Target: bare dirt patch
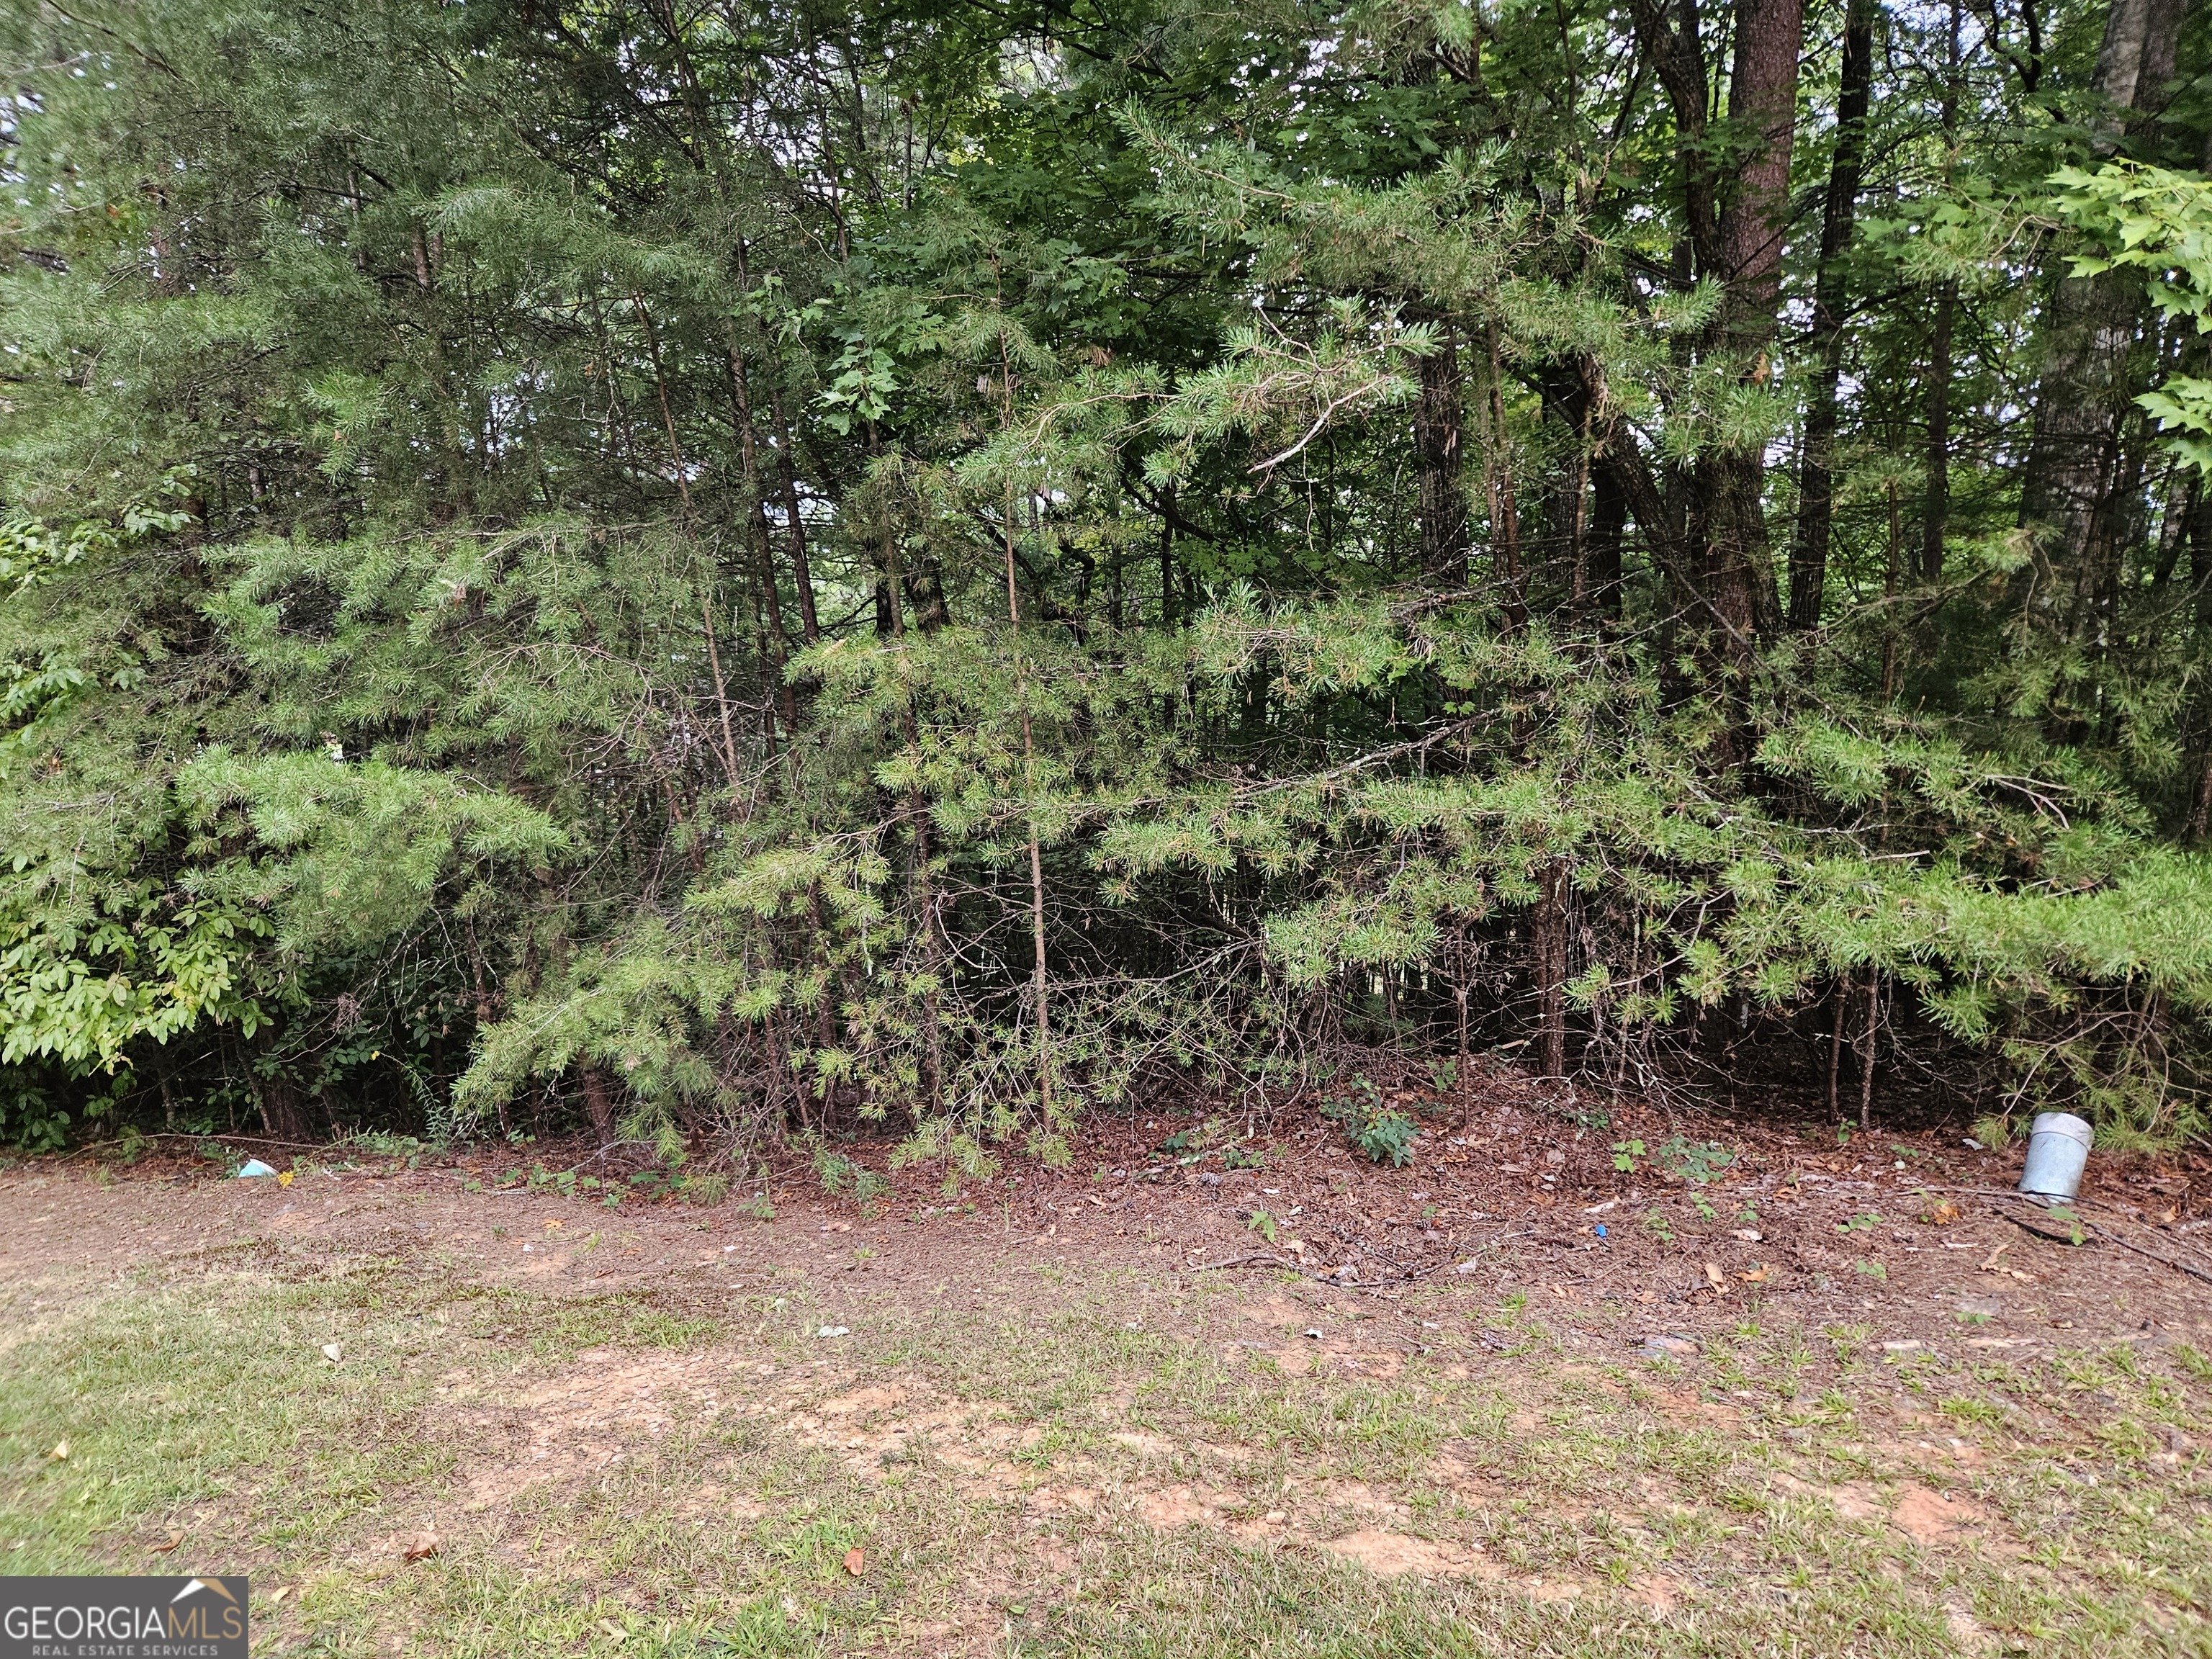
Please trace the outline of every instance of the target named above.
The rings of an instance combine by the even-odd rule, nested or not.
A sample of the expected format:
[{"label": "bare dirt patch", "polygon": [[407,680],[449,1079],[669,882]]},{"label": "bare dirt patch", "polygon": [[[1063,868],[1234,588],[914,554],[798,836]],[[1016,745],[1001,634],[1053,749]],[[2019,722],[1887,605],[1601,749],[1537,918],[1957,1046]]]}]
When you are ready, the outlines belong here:
[{"label": "bare dirt patch", "polygon": [[451,1423],[466,1432],[470,1452],[464,1463],[467,1506],[477,1510],[511,1503],[526,1491],[544,1485],[572,1489],[592,1479],[624,1455],[631,1443],[666,1435],[676,1425],[679,1411],[710,1419],[726,1410],[726,1395],[736,1362],[726,1352],[628,1354],[602,1350],[580,1352],[573,1365],[550,1377],[528,1383],[508,1398],[453,1401]]},{"label": "bare dirt patch", "polygon": [[[799,1158],[761,1186],[776,1216],[629,1200],[617,1209],[544,1183],[545,1171],[619,1176],[619,1158],[583,1146],[535,1147],[527,1161],[495,1146],[388,1160],[343,1149],[307,1155],[291,1185],[228,1179],[182,1137],[126,1170],[96,1151],[0,1172],[19,1220],[0,1226],[0,1285],[68,1263],[79,1271],[189,1263],[260,1238],[333,1261],[364,1251],[434,1255],[466,1272],[556,1293],[647,1291],[715,1299],[798,1281],[841,1287],[855,1304],[924,1295],[945,1284],[1032,1296],[1030,1267],[1053,1261],[1185,1279],[1204,1262],[1260,1292],[1237,1310],[1279,1370],[1395,1378],[1404,1352],[1332,1333],[1314,1354],[1299,1332],[1334,1319],[1335,1307],[1448,1288],[1481,1301],[1522,1292],[1549,1311],[1570,1346],[1603,1349],[1659,1336],[1698,1341],[1747,1319],[1874,1327],[1876,1340],[1966,1341],[2005,1355],[2130,1332],[2207,1332],[2203,1287],[2115,1237],[2179,1261],[2205,1261],[2198,1230],[2212,1225],[2212,1161],[2094,1157],[2080,1211],[2112,1235],[2075,1247],[2005,1200],[2021,1153],[1977,1152],[1938,1127],[1857,1137],[1838,1148],[1832,1126],[1788,1126],[1778,1108],[1741,1119],[1608,1098],[1603,1127],[1590,1126],[1589,1101],[1488,1063],[1463,1097],[1401,1089],[1407,1107],[1427,1115],[1408,1169],[1378,1169],[1348,1153],[1335,1131],[1304,1108],[1264,1116],[1233,1166],[1219,1152],[1240,1130],[1220,1113],[1091,1119],[1060,1171],[1023,1164],[944,1205],[933,1170],[890,1169],[888,1143],[852,1148],[891,1194],[866,1215],[823,1199]],[[1707,1180],[1686,1182],[1656,1155],[1613,1157],[1613,1145],[1718,1146],[1728,1158]],[[1265,1249],[1244,1220],[1261,1206],[1292,1223],[1312,1248],[1304,1257]],[[1183,1131],[1199,1137],[1192,1168],[1154,1150]],[[296,1152],[231,1136],[224,1143],[289,1163]]]},{"label": "bare dirt patch", "polygon": [[[1998,1518],[2033,1439],[2082,1446],[2079,1419],[2137,1408],[2134,1370],[2096,1358],[2103,1344],[2184,1383],[2202,1362],[2167,1345],[2201,1337],[2203,1305],[2170,1322],[2111,1257],[2023,1237],[1998,1259],[2042,1252],[2037,1272],[2082,1286],[2035,1334],[1990,1335],[2024,1316],[2018,1291],[1976,1297],[1970,1273],[1996,1246],[1948,1250],[1967,1218],[1937,1231],[1943,1269],[1915,1291],[1881,1279],[1820,1323],[1815,1299],[1715,1297],[1701,1262],[1674,1285],[1643,1255],[1609,1255],[1591,1236],[1500,1237],[1481,1249],[1482,1271],[1346,1286],[1203,1273],[1082,1226],[1113,1181],[1024,1180],[1018,1199],[1064,1222],[1046,1247],[1000,1216],[842,1212],[786,1200],[774,1220],[659,1203],[622,1209],[459,1190],[444,1171],[304,1173],[286,1190],[234,1181],[93,1181],[55,1166],[8,1187],[26,1221],[0,1224],[0,1295],[27,1313],[74,1307],[146,1282],[219,1297],[249,1282],[346,1324],[346,1359],[435,1393],[422,1429],[453,1456],[452,1478],[410,1487],[347,1527],[325,1560],[400,1596],[481,1550],[526,1575],[605,1547],[607,1503],[641,1507],[673,1550],[664,1578],[724,1571],[735,1553],[807,1607],[882,1591],[881,1571],[934,1572],[930,1589],[874,1626],[933,1651],[990,1653],[1048,1631],[1095,1561],[1129,1572],[1236,1547],[1409,1580],[1481,1579],[1500,1595],[1699,1622],[1741,1577],[1742,1553],[1764,1549],[1772,1580],[1814,1512],[1864,1528],[1852,1552],[1920,1596],[1922,1618],[1962,1648],[1994,1642],[1948,1601],[1960,1551],[1996,1548],[2016,1575],[2056,1573]],[[2176,1468],[2194,1443],[2160,1416],[2144,1419],[2154,1446],[2136,1471]],[[1216,1201],[1184,1188],[1132,1195],[1162,1228]],[[1765,1486],[1800,1509],[1774,1523],[1731,1495]],[[446,1540],[441,1556],[406,1563],[399,1541],[428,1527]],[[1410,1185],[1391,1212],[1418,1215],[1445,1188]],[[116,1536],[169,1538],[138,1520]],[[2008,1389],[2011,1365],[2047,1380]],[[118,1237],[155,1244],[119,1260]],[[860,1547],[866,1575],[836,1565]],[[551,1516],[600,1517],[567,1533]]]},{"label": "bare dirt patch", "polygon": [[1411,1575],[1441,1577],[1472,1571],[1472,1559],[1464,1553],[1414,1535],[1367,1528],[1322,1543],[1323,1549],[1352,1561],[1381,1577]]},{"label": "bare dirt patch", "polygon": [[1778,1485],[1790,1494],[1828,1504],[1842,1520],[1871,1525],[1886,1524],[1892,1516],[1871,1486],[1858,1484],[1815,1485],[1785,1473],[1776,1477]]},{"label": "bare dirt patch", "polygon": [[1687,1596],[1685,1588],[1676,1580],[1664,1574],[1642,1575],[1630,1580],[1626,1587],[1629,1599],[1655,1613],[1667,1613],[1677,1608]]},{"label": "bare dirt patch", "polygon": [[1137,1511],[1148,1524],[1164,1531],[1188,1525],[1223,1526],[1240,1500],[1236,1493],[1200,1486],[1179,1485],[1160,1492],[1145,1493],[1138,1498]]},{"label": "bare dirt patch", "polygon": [[1923,1486],[1909,1486],[1900,1494],[1889,1516],[1894,1525],[1922,1547],[1947,1547],[1991,1536],[1992,1518],[1981,1505],[1956,1492],[1939,1492]]}]

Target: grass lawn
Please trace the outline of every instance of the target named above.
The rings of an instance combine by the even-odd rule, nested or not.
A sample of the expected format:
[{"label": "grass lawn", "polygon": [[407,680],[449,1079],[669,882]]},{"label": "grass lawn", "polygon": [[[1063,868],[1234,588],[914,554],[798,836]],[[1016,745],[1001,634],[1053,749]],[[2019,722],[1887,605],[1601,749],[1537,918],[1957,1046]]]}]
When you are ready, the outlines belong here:
[{"label": "grass lawn", "polygon": [[258,1652],[309,1655],[1315,1654],[2159,1654],[2211,1651],[2212,1532],[2198,1441],[2212,1430],[2212,1365],[2185,1343],[2126,1342],[2022,1359],[1974,1339],[1885,1349],[1869,1328],[1772,1329],[1752,1315],[1681,1359],[1594,1355],[1525,1297],[1437,1289],[1386,1301],[1296,1284],[1012,1259],[994,1283],[913,1287],[862,1321],[820,1271],[737,1294],[589,1293],[501,1280],[437,1248],[314,1254],[263,1237],[111,1273],[17,1276],[7,1284],[0,1364],[0,1556],[8,1572],[251,1571]]}]

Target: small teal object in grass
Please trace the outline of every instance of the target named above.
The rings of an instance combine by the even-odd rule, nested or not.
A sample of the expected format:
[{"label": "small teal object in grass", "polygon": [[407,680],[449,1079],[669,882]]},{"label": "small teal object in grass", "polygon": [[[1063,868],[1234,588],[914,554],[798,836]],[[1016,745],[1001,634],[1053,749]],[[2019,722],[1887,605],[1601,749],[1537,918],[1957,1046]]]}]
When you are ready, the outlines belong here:
[{"label": "small teal object in grass", "polygon": [[1609,1237],[1607,1224],[1599,1222],[1595,1228],[1595,1231],[1597,1237],[1601,1239],[1606,1239]]},{"label": "small teal object in grass", "polygon": [[249,1158],[239,1169],[236,1178],[247,1178],[275,1176],[277,1172],[274,1168],[257,1158]]},{"label": "small teal object in grass", "polygon": [[2072,1200],[2077,1194],[2094,1134],[2090,1123],[2073,1115],[2045,1112],[2034,1119],[2019,1190],[2024,1194],[2060,1200]]}]

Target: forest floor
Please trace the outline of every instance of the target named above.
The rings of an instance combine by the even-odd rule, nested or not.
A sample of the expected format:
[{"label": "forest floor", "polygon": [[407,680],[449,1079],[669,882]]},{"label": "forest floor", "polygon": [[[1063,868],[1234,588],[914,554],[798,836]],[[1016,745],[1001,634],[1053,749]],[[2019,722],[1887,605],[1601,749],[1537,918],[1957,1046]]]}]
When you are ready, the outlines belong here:
[{"label": "forest floor", "polygon": [[2163,1654],[2212,1652],[2212,1284],[2193,1231],[2212,1211],[2204,1170],[2100,1156],[2071,1219],[2006,1198],[2020,1156],[1965,1147],[1957,1132],[1851,1137],[1611,1109],[1607,1122],[1539,1089],[1499,1086],[1424,1133],[1406,1170],[1369,1166],[1310,1112],[1249,1127],[1240,1119],[1105,1119],[1060,1174],[1020,1164],[948,1202],[932,1170],[899,1171],[865,1212],[799,1170],[707,1206],[562,1182],[588,1149],[237,1146],[284,1166],[287,1179],[234,1179],[198,1150],[27,1161],[0,1172],[0,1572],[250,1572],[258,1654],[346,1655]]}]

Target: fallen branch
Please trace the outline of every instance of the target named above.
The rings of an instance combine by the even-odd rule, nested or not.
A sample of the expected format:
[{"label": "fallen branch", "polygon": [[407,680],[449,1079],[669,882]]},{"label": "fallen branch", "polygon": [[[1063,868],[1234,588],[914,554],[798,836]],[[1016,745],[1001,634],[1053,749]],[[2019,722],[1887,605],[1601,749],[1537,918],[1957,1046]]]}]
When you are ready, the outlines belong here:
[{"label": "fallen branch", "polygon": [[348,1144],[343,1141],[296,1142],[228,1131],[210,1132],[149,1131],[136,1135],[88,1143],[57,1154],[58,1161],[67,1162],[105,1149],[126,1146],[132,1143],[170,1139],[217,1145],[238,1142],[251,1146],[314,1152],[328,1152]]},{"label": "fallen branch", "polygon": [[[2203,1282],[2212,1283],[2212,1270],[2169,1256],[2132,1242],[2113,1231],[2110,1224],[2100,1224],[2077,1216],[2080,1226],[2087,1232]],[[1942,1183],[1925,1183],[1923,1190],[2024,1204],[2049,1213],[2042,1197],[2013,1189]],[[2036,1227],[2008,1211],[2000,1210],[1996,1212],[2038,1237],[2073,1245],[2077,1242],[2072,1237]],[[2073,1212],[2086,1206],[2111,1210],[2120,1207],[2100,1199],[2078,1199],[2068,1201],[2067,1207]]]},{"label": "fallen branch", "polygon": [[2204,1282],[2212,1283],[2212,1272],[2188,1262],[2166,1256],[2129,1240],[2106,1226],[2086,1221],[2082,1224],[2090,1231],[2126,1249]]},{"label": "fallen branch", "polygon": [[[2002,1218],[2010,1221],[2034,1237],[2077,1248],[2087,1241],[2087,1237],[2077,1238],[2066,1233],[2051,1231],[2037,1226],[2021,1217],[2008,1212],[2001,1212]],[[2081,1224],[2085,1235],[2094,1229],[2086,1222]]]},{"label": "fallen branch", "polygon": [[[2082,1231],[2205,1283],[2212,1283],[2212,1270],[2167,1255],[2136,1243],[2121,1235],[2110,1223],[2101,1224],[2075,1215],[2075,1219]],[[1999,1211],[2000,1215],[2036,1237],[2075,1246],[2081,1242],[2065,1234],[2046,1231],[2009,1212]],[[2033,1195],[1996,1189],[1976,1188],[1954,1188],[1991,1198],[2011,1200],[2041,1210],[2045,1208]],[[2099,1207],[2114,1207],[2101,1203]]]},{"label": "fallen branch", "polygon": [[1195,1272],[1217,1270],[1261,1263],[1285,1269],[1295,1269],[1296,1265],[1271,1254],[1260,1253],[1223,1259],[1216,1261],[1187,1265],[1185,1271]]}]

